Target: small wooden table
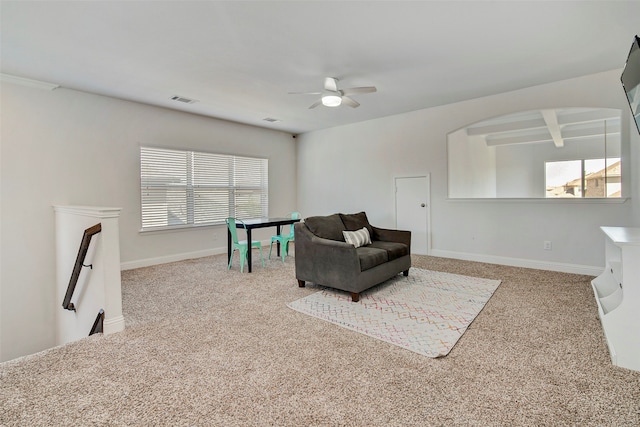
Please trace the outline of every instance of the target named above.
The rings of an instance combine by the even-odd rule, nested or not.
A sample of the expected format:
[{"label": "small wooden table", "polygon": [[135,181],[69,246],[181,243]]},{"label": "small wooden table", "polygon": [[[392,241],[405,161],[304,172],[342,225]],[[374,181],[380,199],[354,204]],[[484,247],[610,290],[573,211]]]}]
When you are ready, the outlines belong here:
[{"label": "small wooden table", "polygon": [[[278,236],[281,232],[281,226],[295,223],[300,221],[300,219],[295,219],[283,217],[278,217],[274,218],[259,218],[243,220],[242,222],[236,221],[236,228],[243,229],[246,225],[247,239],[249,245],[249,249],[247,254],[248,272],[252,273],[252,261],[251,248],[250,244],[252,240],[252,230],[258,228],[272,227],[275,226],[277,231]],[[232,241],[231,232],[227,229],[228,241],[228,261],[231,257],[232,253]],[[280,243],[277,241],[277,255],[280,256]]]}]

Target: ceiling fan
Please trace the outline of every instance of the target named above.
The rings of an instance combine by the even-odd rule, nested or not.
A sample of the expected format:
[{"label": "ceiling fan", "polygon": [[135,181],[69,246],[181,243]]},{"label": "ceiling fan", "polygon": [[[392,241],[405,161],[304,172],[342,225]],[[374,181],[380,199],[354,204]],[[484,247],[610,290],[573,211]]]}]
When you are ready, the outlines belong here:
[{"label": "ceiling fan", "polygon": [[321,95],[321,97],[308,108],[311,109],[318,107],[316,106],[323,105],[329,107],[337,107],[343,104],[347,105],[353,108],[357,108],[360,104],[349,96],[351,95],[371,93],[377,90],[375,86],[363,87],[356,87],[344,89],[338,89],[337,84],[338,80],[337,78],[327,77],[324,81],[324,91],[320,92],[290,92],[290,94],[298,94]]}]

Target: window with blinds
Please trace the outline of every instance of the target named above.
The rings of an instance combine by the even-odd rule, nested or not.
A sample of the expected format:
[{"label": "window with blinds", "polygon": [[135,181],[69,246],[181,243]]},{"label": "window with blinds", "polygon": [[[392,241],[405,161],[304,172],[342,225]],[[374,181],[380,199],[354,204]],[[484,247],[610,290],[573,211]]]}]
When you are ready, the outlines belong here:
[{"label": "window with blinds", "polygon": [[221,224],[228,216],[242,219],[268,216],[268,159],[242,157],[201,152],[176,150],[147,147],[141,147],[140,151],[142,231],[204,225]]}]

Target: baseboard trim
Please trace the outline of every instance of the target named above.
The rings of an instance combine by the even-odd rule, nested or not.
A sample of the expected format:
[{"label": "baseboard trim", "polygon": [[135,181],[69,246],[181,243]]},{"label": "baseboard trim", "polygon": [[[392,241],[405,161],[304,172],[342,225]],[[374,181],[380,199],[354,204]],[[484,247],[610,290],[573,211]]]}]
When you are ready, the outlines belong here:
[{"label": "baseboard trim", "polygon": [[[197,251],[174,254],[157,257],[124,262],[120,263],[121,270],[128,270],[173,262],[181,261],[189,259],[193,259],[222,254],[227,253],[227,246],[224,247],[214,248]],[[265,245],[267,248],[270,244],[270,240],[265,241],[261,241],[264,252]]]},{"label": "baseboard trim", "polygon": [[103,320],[103,334],[106,335],[122,331],[125,329],[125,318],[121,315],[114,318],[108,319]]},{"label": "baseboard trim", "polygon": [[597,276],[603,271],[604,267],[599,267],[564,263],[560,263],[525,259],[490,255],[469,253],[432,249],[430,255],[438,257],[448,258],[511,266],[570,273],[593,276]]},{"label": "baseboard trim", "polygon": [[215,248],[198,251],[174,254],[151,258],[147,258],[143,259],[125,262],[121,263],[121,270],[127,270],[174,262],[180,261],[188,259],[192,259],[221,254],[226,252],[226,248]]}]

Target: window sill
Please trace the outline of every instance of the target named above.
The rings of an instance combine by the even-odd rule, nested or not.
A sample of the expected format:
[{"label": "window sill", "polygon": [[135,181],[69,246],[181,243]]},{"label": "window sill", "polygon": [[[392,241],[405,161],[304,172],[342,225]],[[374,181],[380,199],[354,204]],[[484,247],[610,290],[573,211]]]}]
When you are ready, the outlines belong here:
[{"label": "window sill", "polygon": [[447,202],[489,202],[520,203],[554,203],[561,204],[565,203],[574,204],[622,204],[631,199],[628,197],[621,198],[447,198]]},{"label": "window sill", "polygon": [[202,229],[206,229],[215,227],[226,226],[223,222],[218,224],[193,225],[179,226],[175,226],[171,227],[150,229],[146,230],[145,229],[141,229],[137,232],[141,235],[148,235],[161,234],[181,232],[192,231],[197,231]]}]

